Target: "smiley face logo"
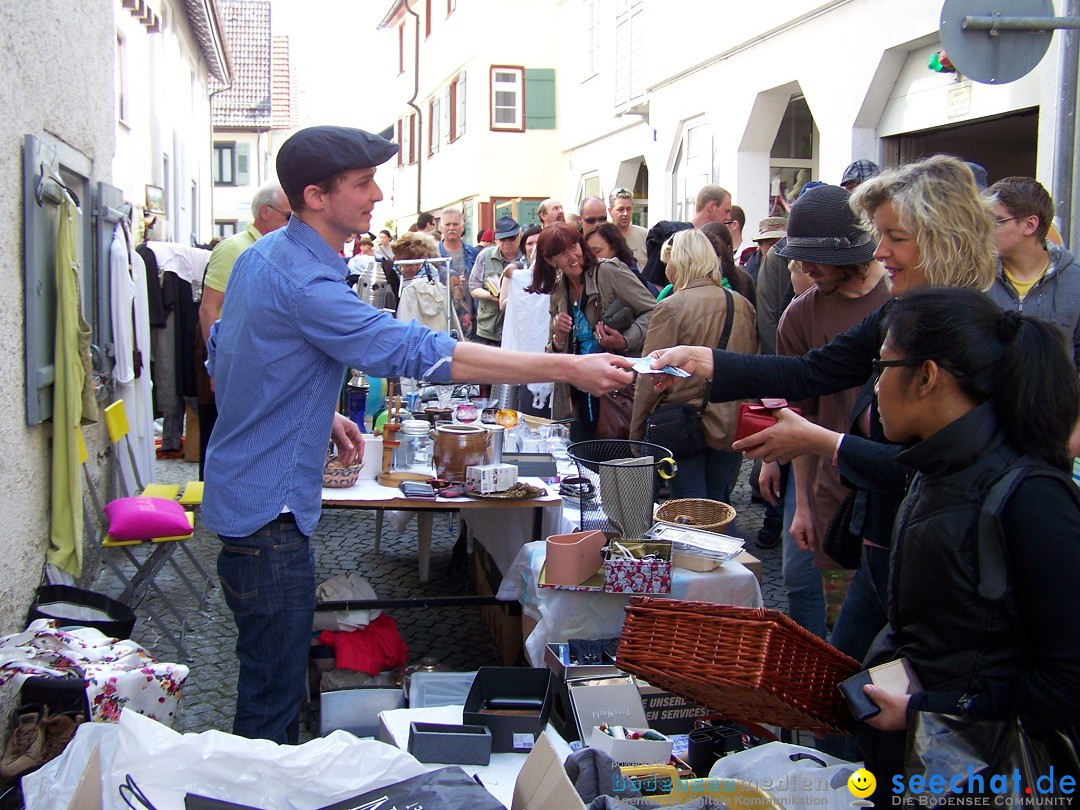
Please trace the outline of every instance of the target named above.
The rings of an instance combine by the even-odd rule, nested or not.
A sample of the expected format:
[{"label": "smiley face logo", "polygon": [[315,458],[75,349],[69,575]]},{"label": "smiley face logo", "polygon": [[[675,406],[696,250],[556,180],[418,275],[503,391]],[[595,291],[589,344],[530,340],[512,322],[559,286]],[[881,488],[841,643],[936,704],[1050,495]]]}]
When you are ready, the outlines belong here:
[{"label": "smiley face logo", "polygon": [[857,798],[864,799],[872,794],[876,788],[876,779],[872,773],[864,768],[860,768],[849,777],[848,784],[849,791]]}]

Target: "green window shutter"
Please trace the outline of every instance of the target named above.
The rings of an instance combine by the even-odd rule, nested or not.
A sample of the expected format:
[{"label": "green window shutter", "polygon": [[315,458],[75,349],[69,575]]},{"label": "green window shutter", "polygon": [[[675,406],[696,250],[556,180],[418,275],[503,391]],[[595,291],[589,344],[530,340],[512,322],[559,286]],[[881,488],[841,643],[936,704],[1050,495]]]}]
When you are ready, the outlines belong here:
[{"label": "green window shutter", "polygon": [[555,69],[525,69],[525,129],[554,129],[556,125]]},{"label": "green window shutter", "polygon": [[250,144],[237,143],[236,148],[236,185],[244,186],[250,184]]}]

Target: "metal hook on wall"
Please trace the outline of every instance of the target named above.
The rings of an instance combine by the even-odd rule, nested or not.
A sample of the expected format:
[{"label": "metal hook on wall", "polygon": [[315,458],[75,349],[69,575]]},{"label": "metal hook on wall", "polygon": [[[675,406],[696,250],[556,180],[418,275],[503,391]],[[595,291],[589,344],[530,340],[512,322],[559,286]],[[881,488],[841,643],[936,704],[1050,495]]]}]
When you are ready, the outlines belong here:
[{"label": "metal hook on wall", "polygon": [[43,160],[40,165],[40,171],[38,181],[35,190],[35,198],[39,207],[44,207],[45,185],[46,181],[51,180],[57,184],[70,198],[76,207],[80,207],[80,200],[76,193],[65,184],[57,171],[49,165],[49,168]]}]

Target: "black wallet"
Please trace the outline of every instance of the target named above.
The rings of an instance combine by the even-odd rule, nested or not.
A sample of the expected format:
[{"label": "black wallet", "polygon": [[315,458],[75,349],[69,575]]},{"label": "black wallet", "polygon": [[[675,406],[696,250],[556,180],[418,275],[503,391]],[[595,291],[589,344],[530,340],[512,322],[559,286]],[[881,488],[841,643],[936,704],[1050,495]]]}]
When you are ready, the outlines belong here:
[{"label": "black wallet", "polygon": [[436,491],[430,484],[418,481],[404,481],[399,484],[399,488],[407,498],[431,499],[436,499]]},{"label": "black wallet", "polygon": [[893,694],[905,694],[910,695],[922,690],[921,683],[907,659],[900,658],[862,671],[841,682],[838,686],[848,703],[850,709],[857,720],[863,721],[880,713],[880,707],[871,700],[863,691],[863,687],[868,684],[874,684]]}]

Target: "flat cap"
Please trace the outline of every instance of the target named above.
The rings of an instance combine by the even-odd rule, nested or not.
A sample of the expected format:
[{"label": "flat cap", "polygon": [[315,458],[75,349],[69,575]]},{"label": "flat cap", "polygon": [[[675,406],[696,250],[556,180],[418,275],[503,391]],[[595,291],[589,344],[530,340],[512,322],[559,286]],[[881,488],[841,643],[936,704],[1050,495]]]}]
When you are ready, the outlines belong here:
[{"label": "flat cap", "polygon": [[317,184],[337,174],[348,170],[375,167],[385,162],[398,152],[398,146],[382,137],[359,129],[337,126],[324,125],[302,129],[287,139],[279,151],[276,162],[278,179],[286,195],[300,194],[308,185]]}]

